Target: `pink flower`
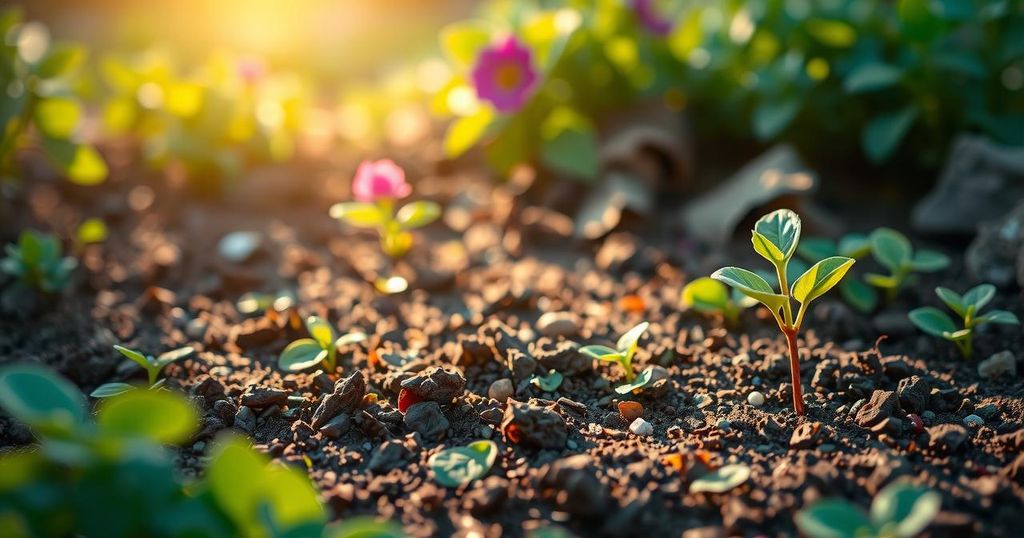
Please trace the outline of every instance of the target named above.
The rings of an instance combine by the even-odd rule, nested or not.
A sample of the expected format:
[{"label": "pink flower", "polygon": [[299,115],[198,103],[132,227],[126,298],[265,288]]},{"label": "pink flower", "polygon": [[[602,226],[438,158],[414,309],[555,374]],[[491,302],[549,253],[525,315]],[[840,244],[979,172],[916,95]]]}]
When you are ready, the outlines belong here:
[{"label": "pink flower", "polygon": [[504,40],[483,50],[480,54],[472,71],[471,76],[479,98],[488,101],[500,112],[504,113],[516,111],[528,101],[537,79],[537,74],[531,63],[531,51],[520,43],[513,35]]},{"label": "pink flower", "polygon": [[665,36],[671,33],[673,26],[672,21],[666,18],[658,5],[658,0],[630,0],[634,13],[643,26],[653,33],[660,36]]},{"label": "pink flower", "polygon": [[264,78],[267,72],[267,68],[263,59],[257,56],[241,56],[236,63],[236,67],[238,75],[246,84],[255,84]]},{"label": "pink flower", "polygon": [[362,161],[357,170],[353,182],[353,195],[359,202],[375,202],[381,198],[398,199],[408,196],[411,192],[411,186],[406,182],[404,170],[389,159],[374,161]]}]

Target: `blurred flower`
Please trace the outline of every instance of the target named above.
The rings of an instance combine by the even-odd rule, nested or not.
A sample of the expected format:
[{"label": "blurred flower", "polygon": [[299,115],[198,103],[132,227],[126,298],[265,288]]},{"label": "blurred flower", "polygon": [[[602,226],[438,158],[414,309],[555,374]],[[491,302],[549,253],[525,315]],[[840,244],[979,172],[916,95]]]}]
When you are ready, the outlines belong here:
[{"label": "blurred flower", "polygon": [[256,84],[266,76],[267,72],[267,68],[265,63],[262,58],[255,56],[243,56],[238,59],[236,65],[238,76],[246,83],[250,85]]},{"label": "blurred flower", "polygon": [[389,159],[375,161],[363,161],[358,168],[353,183],[353,195],[359,202],[375,202],[382,198],[399,199],[408,196],[411,192],[411,186],[406,182],[404,170]]},{"label": "blurred flower", "polygon": [[671,20],[667,19],[657,5],[658,0],[630,0],[634,12],[637,18],[643,26],[653,33],[662,36],[668,35],[673,30],[673,24]]},{"label": "blurred flower", "polygon": [[478,97],[491,103],[498,111],[503,113],[516,111],[526,103],[537,80],[537,74],[531,63],[531,52],[512,35],[503,41],[485,49],[480,54],[471,75]]}]

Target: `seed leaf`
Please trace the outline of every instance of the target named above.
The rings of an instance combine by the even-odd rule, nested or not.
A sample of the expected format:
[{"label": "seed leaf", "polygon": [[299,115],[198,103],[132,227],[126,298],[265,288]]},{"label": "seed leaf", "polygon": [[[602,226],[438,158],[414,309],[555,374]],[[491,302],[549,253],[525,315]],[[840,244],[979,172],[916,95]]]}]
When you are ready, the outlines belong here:
[{"label": "seed leaf", "polygon": [[649,322],[642,322],[632,328],[620,337],[616,345],[619,351],[629,353],[630,351],[635,349],[639,340],[649,326]]},{"label": "seed leaf", "polygon": [[402,207],[397,213],[396,218],[403,228],[408,229],[419,228],[427,225],[436,220],[441,215],[441,208],[437,203],[430,201],[416,201]]},{"label": "seed leaf", "polygon": [[546,392],[552,392],[558,389],[563,380],[563,374],[553,369],[548,372],[547,376],[533,375],[530,380],[535,386]]},{"label": "seed leaf", "polygon": [[0,370],[0,405],[9,415],[30,426],[47,431],[57,431],[66,432],[73,426],[85,420],[85,399],[76,387],[66,380],[44,367],[30,364],[15,364]]},{"label": "seed leaf", "polygon": [[1001,310],[993,310],[982,316],[978,317],[976,321],[980,323],[1012,324],[1015,325],[1020,323],[1016,315],[1010,312]]},{"label": "seed leaf", "polygon": [[[988,304],[994,296],[996,291],[995,285],[987,284],[981,284],[967,291],[962,298],[962,303],[966,308],[966,305],[974,305],[978,311]],[[935,291],[938,293],[938,289]]]},{"label": "seed leaf", "polygon": [[691,282],[684,287],[682,294],[681,302],[684,308],[707,314],[723,312],[727,307],[730,299],[728,288],[720,282],[708,277],[701,277]]},{"label": "seed leaf", "polygon": [[111,382],[100,386],[90,393],[90,396],[96,398],[105,398],[115,396],[138,388],[128,383],[116,382]]},{"label": "seed leaf", "polygon": [[780,209],[761,217],[755,224],[754,228],[755,236],[754,241],[755,250],[759,249],[757,235],[761,236],[774,246],[774,250],[766,249],[772,254],[771,258],[759,250],[758,252],[777,265],[789,259],[795,251],[800,239],[801,229],[801,222],[796,213],[787,209]]},{"label": "seed leaf", "polygon": [[957,313],[960,317],[965,317],[967,306],[965,303],[964,298],[952,290],[942,287],[937,287],[935,290],[936,295],[952,310]]},{"label": "seed leaf", "polygon": [[751,471],[747,465],[741,464],[730,464],[722,467],[693,481],[690,486],[689,491],[692,493],[722,493],[730,490],[742,484],[749,478]]},{"label": "seed leaf", "polygon": [[428,460],[428,465],[434,473],[434,477],[437,482],[446,487],[456,488],[467,484],[487,474],[496,459],[498,451],[497,445],[493,441],[485,440],[480,440],[463,447],[454,447],[435,454]]},{"label": "seed leaf", "polygon": [[913,324],[923,331],[933,336],[942,337],[944,333],[951,333],[957,330],[953,321],[948,315],[934,307],[921,307],[913,310],[907,315]]},{"label": "seed leaf", "polygon": [[619,361],[623,355],[616,350],[606,346],[598,345],[587,345],[579,349],[580,353],[599,360]]},{"label": "seed leaf", "polygon": [[102,433],[116,437],[142,438],[163,444],[177,444],[189,439],[198,427],[198,416],[195,410],[185,399],[165,391],[132,390],[106,400],[101,404],[97,419],[97,425]]},{"label": "seed leaf", "polygon": [[889,269],[895,271],[906,265],[911,263],[912,247],[908,239],[902,234],[893,229],[885,228],[879,228],[870,234],[871,250],[873,255],[878,262]]},{"label": "seed leaf", "polygon": [[181,348],[163,353],[157,357],[154,364],[157,369],[162,369],[167,365],[183,358],[190,356],[195,352],[194,348],[187,346]]},{"label": "seed leaf", "polygon": [[366,334],[361,332],[351,332],[341,336],[336,340],[334,346],[339,347],[364,342],[368,338]]},{"label": "seed leaf", "polygon": [[914,270],[926,272],[930,272],[942,270],[949,266],[950,262],[949,258],[945,254],[931,250],[924,249],[915,253],[911,262],[911,266]]},{"label": "seed leaf", "polygon": [[783,295],[777,294],[763,278],[752,272],[738,267],[726,267],[716,271],[710,277],[733,287],[746,295],[763,303],[773,312],[777,312],[787,298]]},{"label": "seed leaf", "polygon": [[312,367],[318,364],[328,356],[328,351],[324,349],[317,341],[307,338],[303,338],[295,341],[289,344],[282,352],[279,357],[278,362],[279,367],[283,370],[292,372],[304,370]]},{"label": "seed leaf", "polygon": [[873,273],[866,273],[864,276],[864,280],[873,286],[884,289],[888,289],[897,288],[899,285],[899,281],[895,277]]},{"label": "seed leaf", "polygon": [[119,345],[114,345],[113,348],[127,358],[138,364],[142,367],[147,370],[151,369],[154,366],[146,356],[139,352]]},{"label": "seed leaf", "polygon": [[874,529],[870,520],[859,508],[844,500],[822,500],[798,512],[794,520],[801,533],[811,538],[852,538],[874,535]]},{"label": "seed leaf", "polygon": [[322,348],[327,349],[334,343],[335,339],[334,331],[329,322],[317,316],[309,316],[306,321],[306,328],[310,335]]},{"label": "seed leaf", "polygon": [[792,289],[792,295],[797,301],[803,304],[809,303],[829,290],[839,282],[856,261],[852,259],[839,256],[834,256],[818,262],[796,280]]},{"label": "seed leaf", "polygon": [[406,536],[401,527],[390,521],[382,521],[369,516],[360,516],[352,518],[348,518],[328,533],[331,538],[404,538]]},{"label": "seed leaf", "polygon": [[653,369],[647,368],[638,375],[632,382],[621,385],[615,388],[615,392],[619,394],[627,394],[642,388],[646,386],[650,382],[653,375]]},{"label": "seed leaf", "polygon": [[878,296],[874,289],[863,282],[859,280],[851,278],[840,283],[839,289],[841,294],[846,302],[862,313],[870,313],[876,308],[878,301]]},{"label": "seed leaf", "polygon": [[916,536],[925,529],[938,513],[941,508],[941,498],[939,494],[926,488],[903,484],[891,484],[878,493],[871,505],[871,522],[878,528],[894,524],[893,535],[899,537],[911,537]]},{"label": "seed leaf", "polygon": [[965,329],[967,328],[949,332],[943,332],[941,336],[946,339],[950,341],[956,341],[965,340],[970,338],[972,333],[972,329]]},{"label": "seed leaf", "polygon": [[384,222],[385,217],[377,206],[371,203],[355,202],[335,203],[330,209],[330,216],[338,220],[344,221],[353,226],[361,228],[375,228],[381,226]]}]

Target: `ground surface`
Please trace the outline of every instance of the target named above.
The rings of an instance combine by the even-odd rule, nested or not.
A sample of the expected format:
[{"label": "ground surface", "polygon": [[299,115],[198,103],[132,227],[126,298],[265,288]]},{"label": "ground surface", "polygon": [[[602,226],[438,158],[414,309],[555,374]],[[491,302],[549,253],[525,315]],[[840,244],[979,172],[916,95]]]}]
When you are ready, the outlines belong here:
[{"label": "ground surface", "polygon": [[[935,302],[928,290],[938,282],[964,289],[959,268],[925,279],[873,318],[856,314],[833,298],[817,305],[801,340],[808,416],[798,419],[791,410],[784,344],[764,312],[750,309],[736,330],[680,310],[679,297],[684,282],[725,262],[756,264],[742,239],[732,255],[704,256],[661,228],[638,226],[591,244],[568,239],[568,220],[522,202],[509,187],[468,180],[419,186],[451,209],[443,221],[426,230],[411,258],[396,269],[411,278],[413,291],[381,297],[368,281],[387,267],[372,236],[342,229],[327,217],[327,206],[345,193],[317,198],[288,187],[294,176],[276,171],[227,203],[185,202],[182,191],[151,187],[154,178],[117,178],[107,186],[86,191],[36,179],[8,200],[1,234],[6,243],[27,225],[67,229],[82,215],[107,217],[113,231],[107,243],[86,248],[74,287],[62,300],[39,301],[2,282],[0,362],[36,360],[52,366],[88,392],[103,382],[141,379],[110,348],[117,342],[152,353],[192,344],[198,355],[167,368],[168,386],[189,393],[204,412],[203,433],[180,453],[185,472],[201,472],[204,448],[219,431],[233,427],[250,434],[259,448],[309,471],[337,518],[377,513],[401,522],[411,536],[514,536],[555,523],[580,536],[680,536],[755,535],[794,535],[793,512],[821,496],[844,496],[864,506],[883,485],[901,477],[941,491],[944,510],[927,532],[933,536],[1015,536],[1024,523],[1024,384],[1019,376],[981,379],[974,364],[955,357],[952,347],[920,335],[901,315],[911,305]],[[275,366],[278,353],[292,339],[306,335],[293,312],[326,316],[340,333],[359,329],[371,336],[366,343],[341,349],[339,374],[284,374]],[[622,372],[581,357],[573,343],[611,343],[643,319],[652,323],[635,361],[663,367],[668,379],[631,398],[615,394]],[[501,452],[489,476],[457,491],[436,485],[425,461],[439,450],[483,438],[496,440]],[[435,391],[438,402],[404,416],[395,409],[401,381],[445,377],[436,365],[455,373],[453,400]],[[724,494],[690,494],[687,484],[702,468],[739,462],[753,469],[749,481]],[[239,228],[264,233],[263,246],[245,263],[229,263],[217,255],[217,239]],[[292,290],[296,305],[281,313],[241,315],[235,303],[244,292]],[[1019,328],[999,328],[978,335],[977,357],[1021,349]],[[638,401],[655,434],[644,438],[633,434],[617,403],[626,399]],[[546,394],[527,379],[550,368],[565,374],[561,387]],[[30,443],[26,430],[0,417],[0,445]],[[333,401],[338,416],[324,432],[316,409],[342,378]],[[493,381],[512,379],[515,403],[503,404],[487,396]],[[1017,290],[1002,291],[995,306],[1023,314]],[[549,311],[567,313],[554,327],[537,323]],[[767,397],[762,408],[747,404],[747,395],[757,389]],[[962,418],[973,413],[985,418],[982,427],[965,427]],[[912,411],[926,418],[919,432],[906,415]]]}]

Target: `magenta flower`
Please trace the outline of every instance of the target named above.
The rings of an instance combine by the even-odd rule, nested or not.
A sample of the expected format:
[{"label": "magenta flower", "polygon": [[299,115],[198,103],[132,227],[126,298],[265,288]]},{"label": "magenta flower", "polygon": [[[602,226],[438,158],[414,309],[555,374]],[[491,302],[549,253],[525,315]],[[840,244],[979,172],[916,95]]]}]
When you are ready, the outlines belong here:
[{"label": "magenta flower", "polygon": [[471,76],[479,98],[488,101],[500,112],[504,113],[516,111],[528,101],[537,79],[537,74],[531,63],[531,51],[520,43],[513,35],[504,40],[483,50],[480,54],[472,71]]},{"label": "magenta flower", "polygon": [[660,36],[665,36],[671,33],[673,26],[673,22],[665,17],[657,4],[659,0],[631,0],[631,4],[635,15],[642,25],[649,31]]},{"label": "magenta flower", "polygon": [[404,170],[389,159],[374,161],[363,161],[359,166],[353,181],[353,194],[356,200],[363,202],[375,202],[381,199],[401,199],[411,194],[411,186],[406,182]]}]

